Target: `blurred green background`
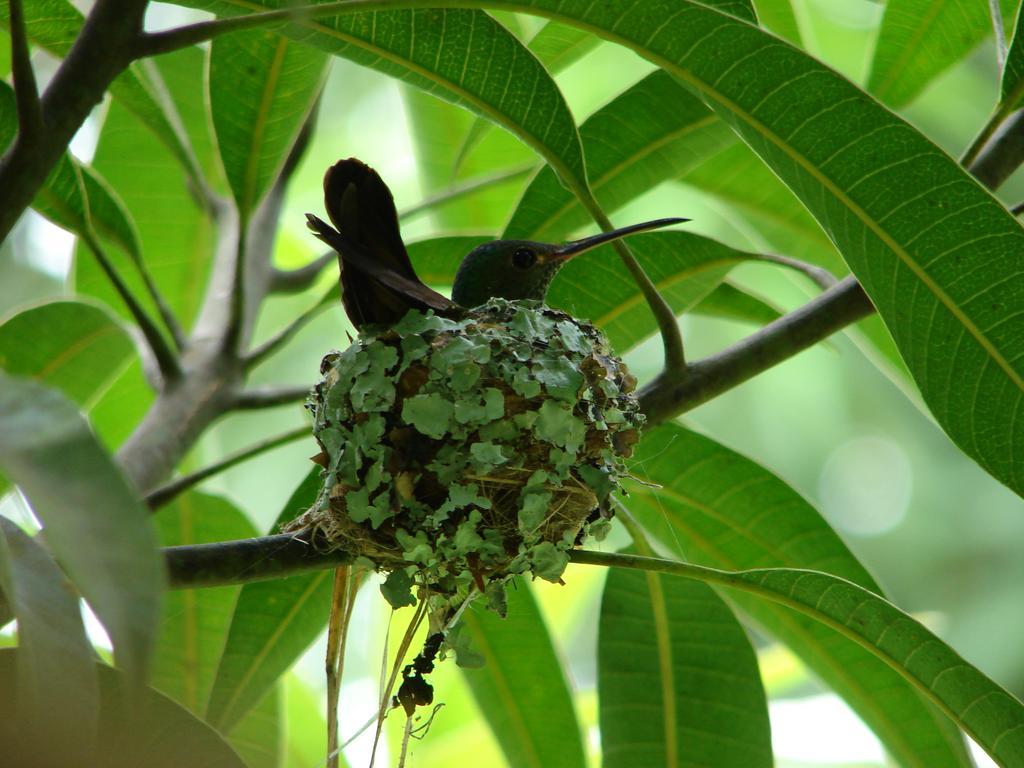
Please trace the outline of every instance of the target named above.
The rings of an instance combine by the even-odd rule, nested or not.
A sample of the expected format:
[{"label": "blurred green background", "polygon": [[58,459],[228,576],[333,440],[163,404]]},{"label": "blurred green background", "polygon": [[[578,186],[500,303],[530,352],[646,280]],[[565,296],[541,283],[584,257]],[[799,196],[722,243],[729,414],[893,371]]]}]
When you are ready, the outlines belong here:
[{"label": "blurred green background", "polygon": [[[1024,694],[1024,503],[959,453],[921,408],[911,383],[863,354],[855,331],[807,352],[685,416],[687,423],[760,462],[816,503],[897,604],[920,617],[970,661],[1019,696]],[[291,186],[275,257],[280,268],[300,266],[319,254],[317,243],[305,230],[303,212],[322,210],[321,175],[339,157],[356,156],[376,167],[394,191],[399,210],[410,208],[458,180],[536,162],[530,151],[493,127],[452,171],[474,117],[375,73],[335,58],[312,143]],[[885,765],[878,743],[837,698],[825,692],[785,650],[759,640],[763,672],[772,700],[773,737],[780,766]],[[806,234],[766,222],[683,181],[662,184],[614,215],[617,225],[671,214],[691,217],[691,229],[741,248],[797,255],[809,246]],[[997,97],[996,53],[991,37],[968,58],[942,75],[902,114],[952,155],[958,156],[987,118]],[[596,757],[595,631],[602,572],[576,566],[565,575],[567,586],[536,585],[545,615],[571,671],[578,709]],[[0,320],[28,304],[68,293],[72,239],[31,214],[0,250]],[[866,80],[883,5],[866,0],[792,0],[807,50],[860,84]],[[444,702],[427,738],[413,745],[413,766],[502,765],[504,760],[453,664],[445,663],[433,676],[438,701]],[[206,483],[203,490],[228,497],[265,530],[308,468],[312,439],[272,451]],[[373,713],[389,613],[372,585],[357,602],[343,691],[342,735],[350,734]],[[323,637],[287,679],[288,766],[316,766],[323,760]],[[578,122],[652,69],[651,65],[622,49],[604,43],[557,76]],[[441,233],[499,234],[526,182],[520,177],[461,202],[403,221],[407,241]],[[323,352],[346,345],[346,324],[339,307],[319,316],[288,348],[257,370],[255,383],[312,384]],[[234,414],[210,430],[189,458],[196,468],[301,422],[301,408],[293,406],[252,415]],[[742,266],[733,275],[735,281],[784,310],[799,305],[816,291],[808,280],[767,265]],[[751,332],[749,325],[689,316],[682,321],[691,358],[715,351]],[[260,335],[267,336],[312,302],[336,278],[326,273],[316,287],[298,296],[271,298],[260,320]],[[661,346],[653,339],[627,357],[642,382],[658,370]],[[192,17],[176,7],[156,6],[149,23],[156,28]],[[88,158],[103,111],[76,138],[75,151]],[[1024,178],[1018,173],[1000,192],[1011,205],[1024,199]],[[366,765],[366,736],[354,741],[346,753],[354,765]],[[502,15],[502,19],[528,36],[540,22]],[[404,631],[405,616],[397,614],[391,632]]]}]

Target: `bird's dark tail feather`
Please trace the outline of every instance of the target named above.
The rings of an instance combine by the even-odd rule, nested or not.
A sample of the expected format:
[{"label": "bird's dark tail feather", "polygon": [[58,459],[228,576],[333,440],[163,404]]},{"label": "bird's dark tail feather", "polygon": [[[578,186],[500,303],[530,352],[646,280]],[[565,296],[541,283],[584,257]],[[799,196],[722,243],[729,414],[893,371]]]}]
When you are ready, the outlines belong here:
[{"label": "bird's dark tail feather", "polygon": [[[313,214],[306,213],[307,226],[318,238],[337,252],[343,280],[343,300],[350,318],[357,327],[374,322],[396,322],[409,309],[431,309],[440,314],[450,314],[458,305],[420,282],[415,276],[411,279],[391,269],[374,258],[363,248]],[[389,312],[387,317],[367,317],[365,313],[354,316],[348,299],[352,298],[346,290],[349,285],[355,286],[355,290],[362,290],[380,295],[383,290],[388,305],[380,308]],[[364,294],[361,298],[364,304],[369,297]],[[397,304],[398,310],[388,310]]]}]

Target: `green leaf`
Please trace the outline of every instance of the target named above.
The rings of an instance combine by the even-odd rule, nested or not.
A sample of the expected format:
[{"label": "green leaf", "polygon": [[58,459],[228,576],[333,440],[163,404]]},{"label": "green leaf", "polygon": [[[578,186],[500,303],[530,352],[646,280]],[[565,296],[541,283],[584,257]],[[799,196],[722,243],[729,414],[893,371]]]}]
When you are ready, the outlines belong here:
[{"label": "green leaf", "polygon": [[[13,375],[32,379],[61,391],[87,414],[94,431],[108,449],[113,450],[124,440],[143,416],[154,396],[141,371],[141,364],[133,344],[125,329],[103,309],[82,302],[54,301],[24,310],[0,325],[0,368]],[[0,492],[7,484],[0,479]]]},{"label": "green leaf", "polygon": [[705,0],[704,4],[717,10],[756,25],[758,21],[754,8],[753,0]]},{"label": "green leaf", "polygon": [[244,761],[248,768],[276,768],[282,764],[284,726],[282,708],[282,685],[277,685],[256,707],[252,709],[232,731],[229,741]]},{"label": "green leaf", "polygon": [[[511,33],[484,12],[428,8],[357,13],[330,18],[316,19],[283,28],[285,33],[305,43],[375,69],[470,110],[511,131],[544,158],[567,184],[580,186],[585,178],[582,151],[572,116],[557,86],[542,66]],[[277,5],[270,0],[189,0],[185,4],[228,17]],[[488,61],[486,67],[466,66],[475,61]]]},{"label": "green leaf", "polygon": [[994,197],[937,146],[825,65],[761,30],[689,0],[673,4],[673,14],[667,17],[661,4],[618,2],[595,4],[579,0],[532,0],[514,5],[589,28],[649,58],[701,96],[799,197],[830,235],[886,322],[932,413],[957,445],[991,474],[1019,493],[1024,493],[1024,463],[1010,458],[1024,453],[1024,419],[1007,418],[1024,402],[1024,316],[1020,312],[1019,254],[1024,250],[1024,229]]},{"label": "green leaf", "polygon": [[[867,88],[881,100],[894,107],[900,107],[911,101],[936,77],[967,55],[983,40],[993,33],[988,3],[971,0],[888,0],[880,27]],[[1016,0],[999,0],[1005,13],[1011,13]]]},{"label": "green leaf", "polygon": [[830,574],[796,569],[770,568],[731,572],[651,558],[646,564],[654,570],[697,579],[719,586],[734,588],[781,605],[815,621],[847,639],[867,649],[921,691],[981,746],[1000,766],[1024,765],[1024,705],[956,653],[953,649],[912,617],[871,591]]},{"label": "green leaf", "polygon": [[[117,100],[113,100],[107,113],[93,161],[94,166],[117,192],[136,225],[145,262],[154,281],[174,313],[187,330],[198,312],[212,260],[214,233],[212,224],[187,187],[179,161],[150,132],[139,130],[140,121]],[[160,58],[158,68],[167,78],[166,84],[179,107],[184,124],[199,138],[208,132],[202,89],[195,87],[202,77],[202,53],[196,49],[186,49]],[[75,262],[75,283],[78,293],[96,297],[127,318],[127,312],[94,259],[80,245]],[[110,256],[136,297],[151,307],[142,282],[124,264],[118,253],[112,252]],[[140,173],[139,158],[145,158],[145,173]]]},{"label": "green leaf", "polygon": [[548,22],[529,40],[528,47],[552,75],[559,73],[591,51],[601,42],[599,38],[582,29],[553,22]]},{"label": "green leaf", "polygon": [[[610,213],[665,180],[678,177],[711,154],[734,142],[736,138],[713,113],[665,72],[657,71],[637,83],[589,118],[580,128],[580,136],[586,151],[587,169],[591,189],[604,210]],[[573,193],[561,186],[553,172],[547,167],[540,171],[528,187],[503,234],[504,238],[559,241],[590,222],[590,215]]]},{"label": "green leaf", "polygon": [[243,220],[247,220],[278,174],[318,96],[326,71],[327,58],[322,52],[263,28],[214,38],[210,50],[208,84],[212,120],[227,178]]},{"label": "green leaf", "polygon": [[598,686],[603,768],[635,768],[686,764],[749,768],[773,765],[768,711],[755,653],[746,634],[728,606],[709,586],[698,582],[615,568],[609,570],[602,598],[598,634]]},{"label": "green leaf", "polygon": [[[326,743],[326,725],[321,701],[297,675],[289,674],[284,679],[284,693],[287,728],[287,739],[285,747],[286,765],[290,768],[322,768],[324,761],[324,747]],[[347,768],[348,764],[342,755],[339,764]]]},{"label": "green leaf", "polygon": [[1014,27],[1001,80],[1000,101],[1000,109],[1007,113],[1019,106],[1024,98],[1024,16],[1019,8],[1016,14]]},{"label": "green leaf", "polygon": [[[151,685],[199,716],[204,715],[240,588],[228,586],[190,590],[170,591],[165,594],[163,615],[154,658]],[[226,500],[194,491],[178,497],[155,516],[161,547],[249,538],[258,534],[244,515]]]},{"label": "green leaf", "polygon": [[728,282],[723,282],[701,300],[691,311],[696,314],[749,323],[753,325],[766,325],[781,316],[781,311],[766,301]]},{"label": "green leaf", "polygon": [[[528,42],[527,47],[538,59],[552,76],[557,74],[581,58],[600,44],[600,39],[584,30],[548,21]],[[456,174],[462,166],[465,160],[488,133],[491,124],[481,118],[477,118],[470,125],[466,132],[453,164]]]},{"label": "green leaf", "polygon": [[[0,326],[0,368],[9,374],[34,380],[60,391],[87,412],[123,373],[134,355],[132,342],[123,328],[101,309],[80,302],[56,301],[27,309],[13,316]],[[9,482],[0,475],[0,494],[9,487]]]},{"label": "green leaf", "polygon": [[[179,768],[186,765],[192,768],[247,768],[232,748],[208,725],[168,698],[149,688],[133,689],[120,671],[97,663],[100,695],[98,744],[95,755],[78,753],[71,765],[101,765],[105,768],[135,768],[144,765],[148,768]],[[5,763],[12,765],[42,765],[38,760],[41,749],[48,745],[48,741],[35,744],[23,761],[7,747],[13,742],[3,733],[7,725],[15,722],[12,697],[0,697],[0,736],[5,746]],[[0,650],[0,690],[13,690],[19,650]]]},{"label": "green leaf", "polygon": [[123,371],[134,355],[133,343],[122,326],[101,308],[75,301],[54,301],[27,309],[13,316],[0,326],[0,368],[11,375],[32,379],[42,384],[59,390],[79,407],[88,410]]},{"label": "green leaf", "polygon": [[[221,659],[212,688],[206,720],[223,732],[230,732],[253,707],[257,705],[327,624],[331,602],[333,571],[327,570],[300,574],[288,578],[246,584],[239,594]],[[286,504],[272,530],[276,531],[279,523],[290,521],[315,501],[320,488],[320,470],[316,467],[307,475]]]},{"label": "green leaf", "polygon": [[487,720],[511,768],[554,766],[561,768],[582,768],[586,765],[578,721],[562,667],[536,603],[526,582],[517,580],[508,584],[508,615],[505,620],[485,609],[471,605],[463,614],[463,635],[468,637],[471,649],[484,657],[485,665],[477,669],[460,668],[477,702]]},{"label": "green leaf", "polygon": [[99,695],[92,648],[86,636],[78,599],[59,567],[45,550],[9,519],[0,516],[0,584],[18,622],[17,672],[13,685],[3,687],[5,698],[17,702],[16,720],[20,739],[46,738],[44,758],[40,755],[40,762],[73,762],[77,755],[91,750],[95,738],[96,716]]},{"label": "green leaf", "polygon": [[[682,177],[681,181],[717,198],[734,214],[738,214],[755,226],[755,231],[765,239],[764,248],[778,251],[799,259],[823,266],[838,277],[848,273],[849,269],[826,234],[804,206],[770,169],[745,145],[733,144]],[[909,372],[889,332],[877,316],[862,319],[856,327],[860,333],[854,335],[855,341],[863,344],[867,339],[869,356],[876,363],[885,362],[881,369],[902,389],[908,389]]]},{"label": "green leaf", "polygon": [[[187,135],[180,128],[177,117],[169,106],[159,84],[152,82],[152,69],[146,62],[134,62],[117,77],[110,86],[110,92],[121,104],[135,114],[191,173],[196,174],[196,160]],[[58,58],[66,56],[79,34],[84,23],[84,16],[67,0],[34,0],[23,5],[27,36],[32,43]],[[0,7],[0,27],[9,28],[9,3]]]},{"label": "green leaf", "polygon": [[127,481],[104,451],[75,407],[60,394],[33,382],[0,375],[0,468],[11,481],[18,484],[44,527],[48,545],[103,624],[113,642],[115,659],[132,683],[140,686],[146,677],[157,629],[164,581],[164,567],[149,516]]},{"label": "green leaf", "polygon": [[[661,487],[631,487],[630,508],[646,529],[677,555],[698,564],[730,570],[779,566],[826,571],[881,595],[881,589],[814,508],[789,487],[760,466],[705,437],[672,423],[646,433],[636,452],[632,473]],[[883,742],[888,751],[903,765],[926,767],[971,765],[956,730],[939,711],[922,700],[916,690],[887,665],[862,648],[809,619],[751,597],[739,594],[731,596],[743,611],[797,654],[824,682],[846,700]]]},{"label": "green leaf", "polygon": [[799,25],[795,16],[791,0],[754,0],[754,5],[761,25],[797,46],[802,44]]},{"label": "green leaf", "polygon": [[[46,180],[32,204],[35,209],[60,227],[77,234],[95,232],[108,238],[135,260],[139,259],[139,243],[133,222],[121,202],[94,170],[82,165],[67,153],[64,153]],[[0,146],[6,146],[13,140],[17,127],[17,114],[13,88],[0,81]]]}]

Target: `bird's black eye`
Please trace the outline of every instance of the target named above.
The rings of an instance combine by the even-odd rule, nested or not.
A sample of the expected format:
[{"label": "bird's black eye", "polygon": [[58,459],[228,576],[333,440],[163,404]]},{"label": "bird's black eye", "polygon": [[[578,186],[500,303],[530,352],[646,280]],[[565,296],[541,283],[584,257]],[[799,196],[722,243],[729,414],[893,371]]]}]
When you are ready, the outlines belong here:
[{"label": "bird's black eye", "polygon": [[532,250],[525,248],[519,248],[513,252],[511,259],[513,266],[519,269],[528,269],[534,265],[537,260],[537,256]]}]

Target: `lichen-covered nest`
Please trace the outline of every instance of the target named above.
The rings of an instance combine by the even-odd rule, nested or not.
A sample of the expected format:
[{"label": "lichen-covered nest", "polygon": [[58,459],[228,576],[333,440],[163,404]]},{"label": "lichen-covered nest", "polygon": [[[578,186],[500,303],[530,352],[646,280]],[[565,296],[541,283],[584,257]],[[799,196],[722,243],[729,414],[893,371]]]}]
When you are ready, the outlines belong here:
[{"label": "lichen-covered nest", "polygon": [[345,352],[327,354],[322,364],[323,380],[315,387],[309,402],[324,469],[324,486],[314,506],[289,526],[292,530],[312,528],[326,546],[346,549],[389,575],[383,592],[394,605],[411,604],[413,582],[429,585],[433,594],[462,594],[502,583],[510,574],[527,572],[557,582],[568,561],[567,550],[591,535],[601,537],[608,527],[607,499],[623,471],[622,458],[629,455],[643,421],[634,394],[635,380],[593,326],[535,302],[494,300],[456,321],[413,311],[394,327],[364,332]]}]

